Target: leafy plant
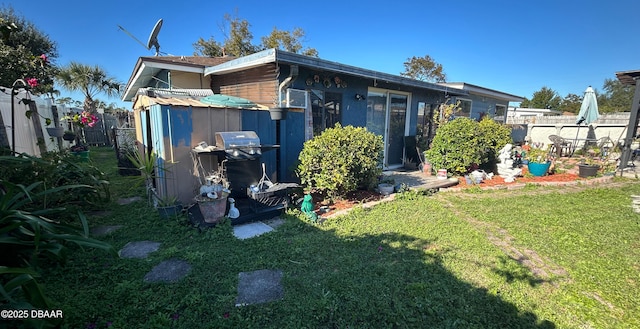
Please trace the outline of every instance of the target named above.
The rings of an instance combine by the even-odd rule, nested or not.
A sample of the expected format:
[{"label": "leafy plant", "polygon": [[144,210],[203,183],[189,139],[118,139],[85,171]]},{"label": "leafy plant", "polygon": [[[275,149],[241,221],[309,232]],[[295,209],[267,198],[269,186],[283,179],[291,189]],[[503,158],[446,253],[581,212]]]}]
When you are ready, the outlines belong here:
[{"label": "leafy plant", "polygon": [[64,262],[69,251],[68,245],[73,244],[82,247],[98,248],[116,253],[109,244],[88,237],[89,231],[86,218],[80,211],[77,215],[81,225],[79,229],[76,225],[60,223],[56,218],[68,210],[64,207],[48,208],[47,196],[55,194],[63,194],[74,189],[86,187],[81,185],[74,185],[62,186],[41,190],[42,182],[37,182],[27,186],[12,183],[5,180],[0,180],[0,252],[3,256],[0,262],[0,303],[12,309],[25,308],[51,309],[51,304],[37,280],[40,260],[44,258],[58,262]]},{"label": "leafy plant", "polygon": [[425,152],[426,159],[431,163],[434,168],[445,169],[455,174],[465,174],[472,165],[481,163],[483,159],[485,151],[482,132],[478,128],[478,122],[472,119],[464,117],[459,117],[439,127],[434,138],[430,149]]},{"label": "leafy plant", "polygon": [[383,147],[382,137],[369,132],[366,128],[349,126],[343,127],[338,123],[336,127],[327,129],[320,135],[306,142],[299,156],[298,174],[303,184],[316,189],[333,197],[344,195],[359,188],[373,188],[377,183],[377,179],[381,172],[381,166]]},{"label": "leafy plant", "polygon": [[511,128],[505,125],[495,121],[486,115],[478,124],[478,127],[481,133],[481,143],[485,148],[484,157],[482,163],[489,164],[492,170],[497,161],[497,156],[502,148],[507,144],[512,143]]},{"label": "leafy plant", "polygon": [[545,163],[552,160],[552,156],[548,148],[547,149],[532,147],[526,152],[525,157],[530,163]]},{"label": "leafy plant", "polygon": [[40,158],[24,154],[9,156],[0,156],[0,177],[15,184],[20,184],[28,186],[36,182],[42,182],[37,188],[37,192],[56,187],[68,185],[79,185],[79,187],[69,190],[65,193],[48,195],[46,206],[55,207],[64,204],[68,206],[73,205],[84,209],[88,209],[103,205],[110,200],[109,183],[106,179],[106,175],[94,166],[78,162],[77,158],[66,152],[47,152]]}]

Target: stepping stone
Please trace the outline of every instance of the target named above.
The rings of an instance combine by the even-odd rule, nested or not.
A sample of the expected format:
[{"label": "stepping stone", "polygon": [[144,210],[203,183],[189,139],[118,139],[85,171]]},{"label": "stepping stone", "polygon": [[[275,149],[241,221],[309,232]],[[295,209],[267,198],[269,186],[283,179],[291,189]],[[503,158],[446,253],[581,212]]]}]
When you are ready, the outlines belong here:
[{"label": "stepping stone", "polygon": [[139,196],[135,196],[135,197],[126,198],[122,198],[118,199],[117,203],[120,205],[127,205],[134,202],[142,200],[143,199]]},{"label": "stepping stone", "polygon": [[239,272],[238,295],[236,302],[236,306],[242,306],[263,303],[280,300],[284,297],[284,290],[281,281],[283,274],[281,270],[265,270],[267,269],[250,272]]},{"label": "stepping stone", "polygon": [[149,241],[137,241],[127,243],[118,253],[121,258],[132,258],[143,259],[148,257],[148,254],[158,250],[161,243],[157,242]]},{"label": "stepping stone", "polygon": [[143,280],[150,283],[157,282],[169,283],[173,283],[178,281],[187,275],[191,269],[191,265],[187,262],[183,260],[175,259],[170,259],[164,261],[152,268],[152,270],[146,274]]},{"label": "stepping stone", "polygon": [[273,228],[270,226],[261,222],[255,222],[253,223],[238,225],[233,227],[233,233],[237,238],[242,240],[254,237],[263,234],[267,232],[273,231]]},{"label": "stepping stone", "polygon": [[101,236],[109,234],[121,228],[123,226],[121,225],[114,225],[110,226],[104,225],[100,225],[102,226],[97,226],[90,229],[90,234],[94,236]]}]

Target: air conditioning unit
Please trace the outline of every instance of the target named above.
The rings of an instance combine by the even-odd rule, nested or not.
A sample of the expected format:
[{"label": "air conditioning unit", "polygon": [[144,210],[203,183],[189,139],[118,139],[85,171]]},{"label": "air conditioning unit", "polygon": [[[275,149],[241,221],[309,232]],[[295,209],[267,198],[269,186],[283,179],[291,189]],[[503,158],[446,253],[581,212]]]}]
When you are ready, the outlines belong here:
[{"label": "air conditioning unit", "polygon": [[304,90],[292,89],[288,88],[285,92],[281,94],[280,107],[285,108],[307,108],[307,95],[308,91]]}]

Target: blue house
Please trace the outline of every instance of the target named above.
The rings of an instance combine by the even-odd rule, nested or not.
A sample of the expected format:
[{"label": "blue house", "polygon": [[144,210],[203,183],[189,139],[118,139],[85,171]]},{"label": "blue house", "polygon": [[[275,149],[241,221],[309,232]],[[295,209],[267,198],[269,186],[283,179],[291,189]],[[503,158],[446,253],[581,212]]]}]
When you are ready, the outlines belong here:
[{"label": "blue house", "polygon": [[[200,57],[141,57],[127,85],[123,100],[134,101],[134,109],[139,117],[154,106],[171,117],[171,111],[191,111],[191,116],[180,117],[185,122],[196,120],[192,114],[201,111],[227,111],[222,117],[233,125],[221,126],[218,118],[212,123],[218,123],[216,128],[210,127],[207,134],[211,136],[215,129],[255,130],[263,143],[274,143],[280,145],[280,150],[264,159],[272,179],[282,181],[298,180],[294,172],[298,157],[305,141],[336,124],[361,126],[383,137],[385,146],[383,165],[385,169],[400,168],[411,159],[414,148],[406,147],[406,142],[418,134],[426,134],[430,131],[429,122],[434,110],[444,103],[460,103],[456,116],[479,118],[485,114],[493,117],[504,116],[510,102],[521,102],[522,97],[466,83],[431,83],[275,49],[269,49],[240,58],[224,57],[207,59]],[[183,88],[202,88],[217,94],[241,97],[259,105],[253,109],[221,109],[195,103],[197,96],[189,96],[191,104],[180,104],[180,97],[167,97],[158,103],[145,95],[147,107],[140,100],[139,88],[161,89],[165,91],[175,90],[176,86]],[[196,146],[204,134],[193,126],[192,130],[181,133],[194,137],[173,141],[173,147],[188,150]],[[286,120],[270,121],[267,108],[281,108],[287,111]],[[138,140],[148,146],[159,142],[148,139],[141,131],[152,128],[150,124],[140,121]],[[213,146],[214,140],[205,141]]]}]

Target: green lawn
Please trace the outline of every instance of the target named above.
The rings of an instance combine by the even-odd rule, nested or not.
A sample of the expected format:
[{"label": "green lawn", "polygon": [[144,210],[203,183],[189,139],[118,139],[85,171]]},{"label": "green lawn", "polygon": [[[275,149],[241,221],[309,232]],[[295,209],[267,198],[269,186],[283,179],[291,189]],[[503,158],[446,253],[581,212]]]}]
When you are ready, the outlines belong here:
[{"label": "green lawn", "polygon": [[[439,193],[430,197],[411,193],[370,209],[357,209],[346,216],[328,220],[321,225],[314,225],[293,214],[285,215],[285,223],[277,231],[247,240],[236,240],[228,223],[201,233],[190,227],[186,219],[162,220],[144,200],[127,206],[109,205],[110,215],[89,217],[91,225],[117,224],[125,227],[100,239],[109,242],[118,250],[130,241],[149,240],[162,242],[160,250],[144,260],[115,258],[96,250],[78,251],[70,255],[66,265],[46,270],[41,279],[48,294],[63,311],[66,327],[129,328],[634,328],[640,327],[640,215],[632,211],[630,194],[640,194],[640,183],[619,180],[613,188],[527,188],[522,190],[472,193]],[[235,308],[239,272],[281,268],[285,293],[283,301]],[[186,279],[174,284],[146,284],[142,278],[154,266],[167,258],[179,258],[189,261],[193,267]],[[131,189],[125,178],[117,176],[112,150],[92,149],[92,157],[111,177],[114,198],[140,193],[140,189]]]}]

